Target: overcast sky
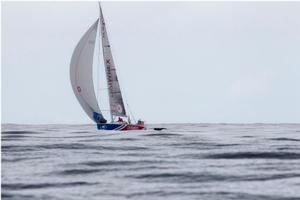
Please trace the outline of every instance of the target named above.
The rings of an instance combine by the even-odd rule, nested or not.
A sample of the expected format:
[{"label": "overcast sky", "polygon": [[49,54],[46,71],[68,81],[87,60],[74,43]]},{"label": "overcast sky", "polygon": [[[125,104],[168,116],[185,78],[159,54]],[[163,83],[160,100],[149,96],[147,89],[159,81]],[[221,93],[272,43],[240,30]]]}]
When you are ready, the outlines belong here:
[{"label": "overcast sky", "polygon": [[[136,118],[143,118],[147,123],[222,122],[228,123],[279,122],[300,122],[300,3],[248,2],[188,2],[155,2],[151,3],[135,2],[103,2],[103,9],[121,88]],[[41,2],[2,2],[2,123],[91,123],[74,96],[69,80],[69,64],[74,48],[81,37],[98,16],[98,6],[96,2],[81,3]]]}]

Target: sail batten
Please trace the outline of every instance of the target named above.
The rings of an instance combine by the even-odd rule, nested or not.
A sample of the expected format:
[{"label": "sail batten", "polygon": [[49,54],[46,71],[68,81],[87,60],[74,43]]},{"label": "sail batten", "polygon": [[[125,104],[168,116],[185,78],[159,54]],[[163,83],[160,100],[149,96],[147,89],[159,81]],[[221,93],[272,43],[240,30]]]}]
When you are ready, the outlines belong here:
[{"label": "sail batten", "polygon": [[126,116],[126,112],[120,88],[114,63],[111,51],[111,47],[108,39],[107,32],[101,6],[100,7],[100,19],[102,42],[103,56],[105,68],[109,96],[109,100],[111,115],[114,116]]}]

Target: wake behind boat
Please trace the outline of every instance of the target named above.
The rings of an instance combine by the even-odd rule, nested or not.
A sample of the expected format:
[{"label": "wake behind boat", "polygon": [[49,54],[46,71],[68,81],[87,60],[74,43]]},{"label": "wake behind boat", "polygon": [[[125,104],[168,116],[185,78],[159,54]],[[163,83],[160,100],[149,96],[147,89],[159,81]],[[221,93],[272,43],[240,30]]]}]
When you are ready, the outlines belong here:
[{"label": "wake behind boat", "polygon": [[[111,50],[101,6],[99,2],[100,16],[92,26],[87,31],[83,36],[77,45],[73,53],[70,66],[70,78],[73,91],[83,109],[90,118],[97,124],[97,128],[103,130],[140,130],[145,128],[143,121],[139,120],[136,124],[132,124],[129,115],[126,111],[114,63]],[[111,122],[107,124],[107,121],[102,114],[94,91],[93,74],[93,60],[95,49],[95,45],[98,31],[100,32],[101,38],[102,48],[108,93],[110,117]]]}]

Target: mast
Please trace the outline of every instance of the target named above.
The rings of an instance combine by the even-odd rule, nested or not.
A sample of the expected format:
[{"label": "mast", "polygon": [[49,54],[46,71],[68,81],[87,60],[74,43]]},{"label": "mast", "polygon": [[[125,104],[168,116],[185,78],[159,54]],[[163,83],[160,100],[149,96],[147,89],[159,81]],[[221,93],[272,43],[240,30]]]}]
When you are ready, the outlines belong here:
[{"label": "mast", "polygon": [[[99,6],[99,19],[100,27],[99,25],[100,29],[99,28],[100,32],[100,35],[102,39],[103,37],[102,28],[103,30],[102,24],[102,20],[105,26],[103,15],[102,12],[101,4],[99,0],[98,4]],[[113,116],[111,106],[109,106],[110,108],[109,107],[110,114],[111,122],[113,122]],[[102,40],[102,46],[103,54],[104,54],[103,39]]]},{"label": "mast", "polygon": [[[98,2],[99,8],[99,16],[100,30],[99,28],[100,32],[101,38],[103,38],[102,27],[102,21],[104,21],[103,14],[102,15],[102,10],[100,1]],[[113,122],[113,113],[112,115],[111,105],[109,109],[110,113],[111,122]],[[102,48],[104,51],[103,46],[103,41],[102,44]]]},{"label": "mast", "polygon": [[127,117],[123,99],[122,96],[119,83],[117,76],[116,69],[114,63],[110,45],[108,38],[107,32],[100,2],[99,1],[100,17],[101,34],[102,42],[103,56],[106,75],[106,77],[108,88],[110,111],[112,122],[113,120],[113,116],[116,116]]},{"label": "mast", "polygon": [[98,2],[99,8],[99,20],[101,18],[102,8],[101,10],[101,5],[100,1]]}]

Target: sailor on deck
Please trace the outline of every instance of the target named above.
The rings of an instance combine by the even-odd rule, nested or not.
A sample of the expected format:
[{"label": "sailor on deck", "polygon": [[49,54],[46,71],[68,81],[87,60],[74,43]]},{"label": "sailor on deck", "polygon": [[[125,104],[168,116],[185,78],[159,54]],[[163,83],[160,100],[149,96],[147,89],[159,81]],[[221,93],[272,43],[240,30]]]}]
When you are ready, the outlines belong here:
[{"label": "sailor on deck", "polygon": [[117,122],[120,123],[125,123],[123,119],[120,117],[119,116]]}]

